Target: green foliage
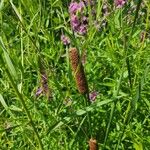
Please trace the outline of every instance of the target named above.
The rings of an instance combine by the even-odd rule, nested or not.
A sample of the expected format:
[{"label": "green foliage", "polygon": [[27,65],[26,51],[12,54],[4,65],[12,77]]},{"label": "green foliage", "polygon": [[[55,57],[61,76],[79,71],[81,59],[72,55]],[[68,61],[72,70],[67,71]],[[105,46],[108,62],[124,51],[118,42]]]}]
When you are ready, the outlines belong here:
[{"label": "green foliage", "polygon": [[[68,8],[70,1],[52,0],[43,1],[41,0],[1,0],[0,3],[0,149],[5,150],[43,149],[46,150],[52,149],[69,150],[88,149],[88,140],[92,137],[96,139],[100,149],[117,150],[135,149],[136,150],[150,150],[150,104],[149,100],[150,96],[150,32],[150,3],[148,0],[142,1],[129,1],[121,8],[116,8],[112,1],[103,0],[96,3],[96,18],[89,14],[90,22],[89,28],[86,36],[76,35],[71,29]],[[96,100],[88,104],[84,96],[79,94],[76,87],[69,63],[68,51],[70,47],[77,47],[82,57],[86,53],[86,60],[84,65],[90,92],[97,91],[98,93]],[[35,93],[42,83],[42,79],[41,75],[43,70],[47,74],[50,98],[43,92],[38,98]],[[61,40],[62,33],[70,38],[71,42],[70,46],[64,46]],[[108,13],[105,17],[103,13],[103,5],[107,5]],[[99,26],[95,28],[95,22]],[[87,11],[91,12],[90,6]]]}]

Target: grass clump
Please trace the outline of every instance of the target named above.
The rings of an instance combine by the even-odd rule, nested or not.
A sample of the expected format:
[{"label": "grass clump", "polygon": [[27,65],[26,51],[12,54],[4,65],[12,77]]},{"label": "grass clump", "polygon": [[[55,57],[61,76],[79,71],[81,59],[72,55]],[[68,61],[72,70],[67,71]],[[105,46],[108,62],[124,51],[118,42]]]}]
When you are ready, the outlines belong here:
[{"label": "grass clump", "polygon": [[32,0],[8,0],[10,1],[1,0],[0,5],[0,149],[4,150],[9,149],[15,150],[26,149],[56,149],[66,150],[70,149],[74,150],[83,149],[109,149],[122,150],[126,149],[145,150],[150,150],[150,104],[149,100],[150,82],[150,43],[150,23],[149,19],[150,9],[150,2],[146,0],[142,1],[120,0],[111,1],[107,0],[97,1],[72,1],[68,0],[64,1],[58,0],[40,1]]}]

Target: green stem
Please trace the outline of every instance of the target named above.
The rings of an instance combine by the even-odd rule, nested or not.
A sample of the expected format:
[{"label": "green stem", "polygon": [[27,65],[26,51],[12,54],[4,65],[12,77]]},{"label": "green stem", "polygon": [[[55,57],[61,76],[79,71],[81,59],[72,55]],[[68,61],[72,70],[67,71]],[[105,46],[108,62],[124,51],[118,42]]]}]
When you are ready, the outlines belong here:
[{"label": "green stem", "polygon": [[[5,69],[6,73],[11,83],[13,88],[21,103],[27,115],[28,119],[30,123],[37,138],[39,145],[40,150],[44,150],[40,137],[36,128],[33,121],[31,116],[28,110],[24,100],[23,97],[18,90],[18,89],[15,83],[14,82],[12,77],[8,69],[6,67]],[[1,62],[2,60],[3,64],[5,64],[3,59],[1,56]]]},{"label": "green stem", "polygon": [[[91,113],[89,112],[87,112],[87,120],[88,128],[87,132],[89,129],[88,138],[90,138],[92,137],[92,133],[91,120]],[[86,105],[86,107],[90,105],[90,103],[88,95],[84,95],[85,107]]]},{"label": "green stem", "polygon": [[[127,125],[129,124],[133,114],[135,107],[135,105],[137,101],[139,98],[140,93],[141,89],[141,86],[139,82],[139,86],[137,90],[137,95],[139,95],[135,98],[133,97],[132,90],[131,74],[131,67],[129,57],[130,59],[129,54],[129,42],[131,39],[134,32],[135,27],[138,16],[138,12],[139,12],[142,1],[143,0],[139,0],[137,6],[136,5],[136,10],[134,18],[134,20],[131,31],[129,35],[128,41],[125,36],[125,40],[125,46],[124,46],[127,51],[126,54],[126,61],[128,73],[128,76],[130,84],[130,89],[129,94],[131,95],[132,99],[129,103],[126,111],[126,116],[124,121],[123,130],[122,128],[122,133],[120,133],[119,139],[115,149],[118,150],[119,146],[125,131]],[[127,42],[128,44],[127,46],[126,44]],[[125,35],[125,31],[124,34]]]},{"label": "green stem", "polygon": [[[113,103],[111,107],[111,110],[109,120],[107,126],[105,137],[104,142],[104,147],[105,147],[107,140],[110,129],[111,124],[115,110],[117,99],[117,97],[119,93],[122,79],[123,75],[123,71],[125,70],[122,70],[122,72],[120,76],[116,91],[114,94]],[[123,63],[123,67],[124,69],[124,65]]]}]

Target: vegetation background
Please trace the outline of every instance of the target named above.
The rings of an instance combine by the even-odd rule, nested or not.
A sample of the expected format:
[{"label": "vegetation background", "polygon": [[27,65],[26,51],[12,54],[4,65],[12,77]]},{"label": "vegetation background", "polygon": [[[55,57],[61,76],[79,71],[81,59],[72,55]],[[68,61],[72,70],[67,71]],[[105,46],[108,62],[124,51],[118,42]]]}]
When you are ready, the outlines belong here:
[{"label": "vegetation background", "polygon": [[[71,0],[1,0],[0,3],[0,150],[25,150],[42,149],[47,150],[52,149],[69,150],[83,150],[88,149],[88,142],[91,138],[96,139],[99,149],[120,150],[150,150],[150,44],[150,0],[128,0],[121,8],[116,6],[113,0],[102,0],[96,1],[95,8],[96,17],[93,17],[92,10],[90,6],[86,9],[89,19],[88,31],[86,35],[78,35],[73,32],[70,25],[70,17],[68,9]],[[68,53],[69,47],[76,47],[85,58],[84,68],[87,79],[90,94],[97,93],[88,105],[85,97],[78,92],[71,69]],[[70,44],[66,46],[61,40],[62,33],[70,39]],[[43,84],[47,87],[40,93],[40,88]]]}]

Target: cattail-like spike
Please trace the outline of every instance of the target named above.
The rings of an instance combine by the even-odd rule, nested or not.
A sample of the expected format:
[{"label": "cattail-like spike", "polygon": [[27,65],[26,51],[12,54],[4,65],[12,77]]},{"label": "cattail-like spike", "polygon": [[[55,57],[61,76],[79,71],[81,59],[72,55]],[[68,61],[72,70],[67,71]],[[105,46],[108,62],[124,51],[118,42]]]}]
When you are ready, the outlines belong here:
[{"label": "cattail-like spike", "polygon": [[96,140],[91,138],[89,141],[89,150],[98,150],[98,145]]},{"label": "cattail-like spike", "polygon": [[84,71],[84,69],[80,59],[79,53],[77,49],[75,48],[71,48],[69,52],[70,61],[73,72],[75,79],[76,83],[79,93],[84,94],[88,94],[88,86],[86,78]]}]

